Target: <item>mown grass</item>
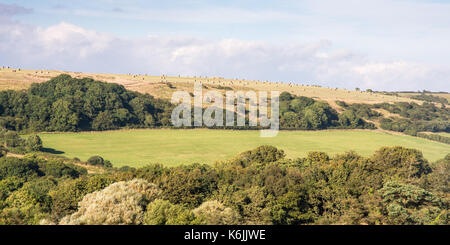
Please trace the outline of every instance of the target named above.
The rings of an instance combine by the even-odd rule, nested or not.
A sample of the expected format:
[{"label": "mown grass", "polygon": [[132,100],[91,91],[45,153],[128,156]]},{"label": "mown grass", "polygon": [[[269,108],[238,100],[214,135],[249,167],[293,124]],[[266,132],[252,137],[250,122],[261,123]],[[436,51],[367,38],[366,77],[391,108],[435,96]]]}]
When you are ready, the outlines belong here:
[{"label": "mown grass", "polygon": [[218,160],[228,159],[243,151],[249,150],[261,145],[272,145],[284,150],[289,158],[304,157],[309,151],[323,151],[332,155],[353,150],[365,156],[369,156],[376,150],[383,146],[393,146],[398,145],[421,150],[426,158],[431,161],[440,159],[450,152],[450,147],[445,144],[411,136],[396,135],[375,131],[349,130],[299,131],[281,131],[275,138],[259,138],[259,131],[243,131],[199,129],[189,130],[153,129],[144,129],[142,130],[125,130],[101,132],[61,133],[44,133],[40,135],[44,143],[44,147],[63,152],[62,154],[70,158],[77,157],[84,161],[93,155],[99,155],[111,161],[113,165],[118,167],[126,165],[136,167],[142,166],[151,163],[160,163],[170,166],[197,162],[211,164]]}]

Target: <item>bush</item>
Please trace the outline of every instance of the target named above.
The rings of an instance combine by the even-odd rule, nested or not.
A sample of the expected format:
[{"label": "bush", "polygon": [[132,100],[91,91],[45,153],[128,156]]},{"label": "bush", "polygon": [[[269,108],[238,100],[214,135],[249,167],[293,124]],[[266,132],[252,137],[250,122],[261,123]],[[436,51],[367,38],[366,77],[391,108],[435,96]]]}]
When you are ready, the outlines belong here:
[{"label": "bush", "polygon": [[294,97],[288,92],[285,91],[283,92],[279,95],[279,101],[289,101],[293,99]]},{"label": "bush", "polygon": [[410,98],[415,99],[430,102],[434,102],[443,104],[447,104],[449,103],[447,99],[438,96],[434,96],[430,94],[428,95],[424,93],[421,93],[423,94],[413,96]]},{"label": "bush", "polygon": [[79,208],[77,212],[69,216],[64,217],[59,224],[74,225],[105,225],[142,224],[146,205],[157,198],[161,191],[155,185],[139,179],[135,179],[127,182],[122,181],[112,184],[103,190],[86,195],[79,204]]},{"label": "bush", "polygon": [[0,223],[9,224],[23,224],[34,225],[38,224],[41,219],[47,216],[50,211],[51,199],[48,195],[49,190],[56,186],[56,181],[50,178],[41,178],[26,183],[18,190],[13,192],[5,201],[5,207],[0,214]]},{"label": "bush", "polygon": [[253,150],[244,152],[240,154],[238,158],[245,161],[249,163],[266,163],[275,162],[285,157],[285,154],[283,150],[280,150],[275,147],[268,145],[262,145],[264,146],[260,146]]},{"label": "bush", "polygon": [[217,187],[217,172],[209,166],[205,165],[192,165],[190,166],[183,166],[171,168],[161,179],[159,185],[162,189],[164,198],[175,204],[183,204],[190,208],[200,205],[204,200],[204,198],[211,194]]},{"label": "bush", "polygon": [[78,166],[72,165],[67,165],[62,162],[63,161],[57,160],[49,160],[51,161],[44,162],[40,164],[40,168],[43,173],[48,176],[52,176],[58,178],[65,176],[72,178],[77,178],[82,175],[87,174],[87,170],[84,168]]},{"label": "bush", "polygon": [[112,164],[109,160],[105,160],[100,156],[93,156],[88,159],[87,164],[95,166],[102,166],[108,168],[112,168]]},{"label": "bush", "polygon": [[104,189],[112,183],[112,179],[104,176],[99,175],[88,178],[84,177],[76,179],[70,179],[63,182],[59,184],[56,188],[52,190],[49,194],[52,198],[52,217],[57,220],[65,216],[73,213],[77,211],[78,204],[83,198],[87,194]]},{"label": "bush", "polygon": [[166,200],[158,199],[148,204],[146,212],[144,216],[144,224],[147,225],[190,225],[194,223],[195,218],[194,214],[190,210],[186,208],[181,205],[177,205],[173,204]]},{"label": "bush", "polygon": [[431,167],[432,171],[430,174],[426,175],[423,181],[423,185],[427,190],[431,190],[444,193],[450,193],[450,154],[447,154],[445,158],[433,163]]},{"label": "bush", "polygon": [[311,161],[313,163],[325,163],[329,161],[330,159],[326,152],[308,152],[307,157],[307,159]]},{"label": "bush", "polygon": [[447,212],[441,199],[435,195],[419,187],[393,181],[391,182],[387,182],[380,191],[382,193],[383,201],[385,205],[388,218],[390,224],[399,225],[413,225],[436,224],[447,224]]},{"label": "bush", "polygon": [[240,218],[237,212],[231,209],[226,207],[218,201],[214,200],[215,201],[208,201],[203,203],[197,208],[192,211],[198,219],[204,224],[211,225],[236,225],[240,224]]},{"label": "bush", "polygon": [[112,164],[109,160],[105,160],[104,163],[104,165],[103,166],[107,168],[112,168]]},{"label": "bush", "polygon": [[5,133],[4,136],[5,145],[8,147],[16,147],[23,146],[25,142],[15,131],[9,131]]},{"label": "bush", "polygon": [[32,135],[28,137],[25,143],[26,147],[28,151],[39,151],[41,150],[43,146],[41,138],[37,135]]},{"label": "bush", "polygon": [[39,171],[39,167],[36,161],[27,159],[22,159],[10,157],[0,159],[0,180],[9,177],[16,177],[23,178],[28,180],[38,176],[44,175]]},{"label": "bush", "polygon": [[421,152],[415,149],[411,149],[398,146],[393,147],[383,147],[374,153],[372,160],[374,163],[374,167],[382,171],[386,175],[392,177],[397,176],[406,179],[415,178],[419,178],[423,175],[432,172],[427,160],[423,156]]},{"label": "bush", "polygon": [[304,223],[310,222],[311,220],[306,210],[301,210],[307,208],[307,205],[303,197],[297,193],[289,192],[277,199],[275,204],[272,208],[271,213],[273,220],[274,225],[298,225]]},{"label": "bush", "polygon": [[7,152],[6,146],[5,148],[3,145],[0,145],[0,158],[4,156],[6,156]]},{"label": "bush", "polygon": [[14,177],[9,177],[2,180],[0,180],[0,209],[4,208],[2,207],[2,202],[13,192],[17,190],[23,186],[24,180],[20,178],[13,176]]},{"label": "bush", "polygon": [[90,157],[87,161],[87,162],[89,165],[98,166],[103,166],[104,164],[104,159],[102,157],[98,156],[94,156]]}]

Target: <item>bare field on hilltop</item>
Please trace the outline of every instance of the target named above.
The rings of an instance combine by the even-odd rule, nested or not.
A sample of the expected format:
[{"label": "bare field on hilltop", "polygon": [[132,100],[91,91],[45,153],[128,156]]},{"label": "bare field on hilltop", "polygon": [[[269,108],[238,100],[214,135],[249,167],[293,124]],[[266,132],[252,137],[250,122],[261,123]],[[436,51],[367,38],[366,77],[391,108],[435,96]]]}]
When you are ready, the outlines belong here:
[{"label": "bare field on hilltop", "polygon": [[114,74],[88,73],[42,70],[26,70],[20,69],[2,68],[0,71],[0,90],[5,90],[10,89],[17,90],[29,88],[32,83],[37,83],[46,81],[60,74],[68,74],[73,77],[80,78],[86,77],[105,82],[121,84],[127,89],[144,93],[148,93],[158,98],[170,99],[173,92],[180,90],[192,92],[194,82],[202,82],[205,91],[212,90],[218,90],[224,92],[228,90],[240,90],[245,91],[249,90],[260,91],[286,91],[299,96],[305,96],[329,102],[334,109],[340,109],[334,101],[340,100],[349,103],[366,103],[370,104],[386,102],[390,103],[395,102],[415,102],[421,104],[421,101],[415,100],[402,96],[395,96],[369,92],[357,91],[343,89],[301,85],[301,82],[293,83],[286,83],[237,79],[229,79],[217,77],[192,77],[170,76],[135,75],[131,74]]}]

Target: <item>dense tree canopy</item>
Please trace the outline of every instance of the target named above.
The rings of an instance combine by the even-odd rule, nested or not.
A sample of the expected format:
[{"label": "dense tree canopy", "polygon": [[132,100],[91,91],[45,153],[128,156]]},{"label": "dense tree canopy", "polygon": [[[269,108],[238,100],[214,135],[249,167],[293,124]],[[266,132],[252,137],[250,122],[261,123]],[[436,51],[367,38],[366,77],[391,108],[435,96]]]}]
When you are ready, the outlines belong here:
[{"label": "dense tree canopy", "polygon": [[[130,91],[118,84],[101,82],[88,78],[79,79],[63,74],[43,83],[35,83],[26,91],[0,91],[0,126],[11,130],[35,132],[44,131],[80,131],[93,130],[97,131],[122,128],[149,127],[171,127],[171,115],[174,105],[164,100],[156,99],[149,95]],[[280,97],[280,116],[281,128],[290,129],[303,129],[314,130],[330,128],[374,128],[371,124],[364,121],[359,114],[350,111],[341,116],[327,103],[302,96],[298,97],[287,92],[283,92]],[[248,126],[248,115],[246,121]]]},{"label": "dense tree canopy", "polygon": [[450,109],[446,107],[438,107],[434,104],[425,102],[421,105],[414,103],[399,102],[399,103],[392,104],[384,103],[375,105],[376,108],[381,108],[400,116],[398,117],[384,118],[380,120],[381,128],[405,133],[414,136],[419,132],[425,131],[432,132],[450,132]]},{"label": "dense tree canopy", "polygon": [[302,96],[297,97],[286,92],[283,92],[280,96],[280,123],[282,129],[296,129],[317,130],[331,128],[374,128],[374,125],[362,119],[363,117],[359,111],[351,110],[347,110],[340,114],[327,103],[322,101],[315,101],[314,99]]},{"label": "dense tree canopy", "polygon": [[160,225],[202,224],[425,224],[448,224],[448,191],[450,155],[431,165],[417,150],[400,147],[382,147],[370,157],[364,157],[352,152],[330,156],[321,152],[310,152],[305,158],[287,159],[283,151],[272,146],[262,146],[211,166],[197,164],[175,167],[166,167],[154,164],[141,168],[104,168],[104,173],[90,174],[82,167],[75,165],[72,160],[56,160],[32,157],[18,158],[0,157],[0,224],[137,224]]},{"label": "dense tree canopy", "polygon": [[169,126],[171,104],[165,101],[156,99],[149,95],[129,91],[119,84],[99,82],[88,78],[80,79],[73,78],[68,75],[60,75],[46,82],[32,84],[28,91],[0,91],[0,126],[17,131],[27,129],[31,131],[70,131],[93,130],[105,130],[123,127],[146,127]]}]

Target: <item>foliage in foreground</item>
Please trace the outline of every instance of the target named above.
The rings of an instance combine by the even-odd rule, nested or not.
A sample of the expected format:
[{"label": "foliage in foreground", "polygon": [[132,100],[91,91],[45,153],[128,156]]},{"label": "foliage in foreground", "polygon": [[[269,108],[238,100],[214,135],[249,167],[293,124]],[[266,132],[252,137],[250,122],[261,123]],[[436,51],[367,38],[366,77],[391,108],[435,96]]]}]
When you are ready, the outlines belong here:
[{"label": "foliage in foreground", "polygon": [[368,158],[349,152],[331,157],[321,152],[310,152],[306,158],[286,159],[283,151],[271,146],[263,146],[242,153],[230,160],[217,163],[213,166],[196,164],[168,168],[154,163],[142,168],[105,168],[104,174],[87,174],[85,169],[61,160],[46,160],[30,156],[21,159],[8,157],[0,157],[0,224],[135,224],[158,225],[209,224],[284,224],[288,225],[315,224],[448,224],[450,156],[430,165],[418,150],[399,147],[383,147]]}]

